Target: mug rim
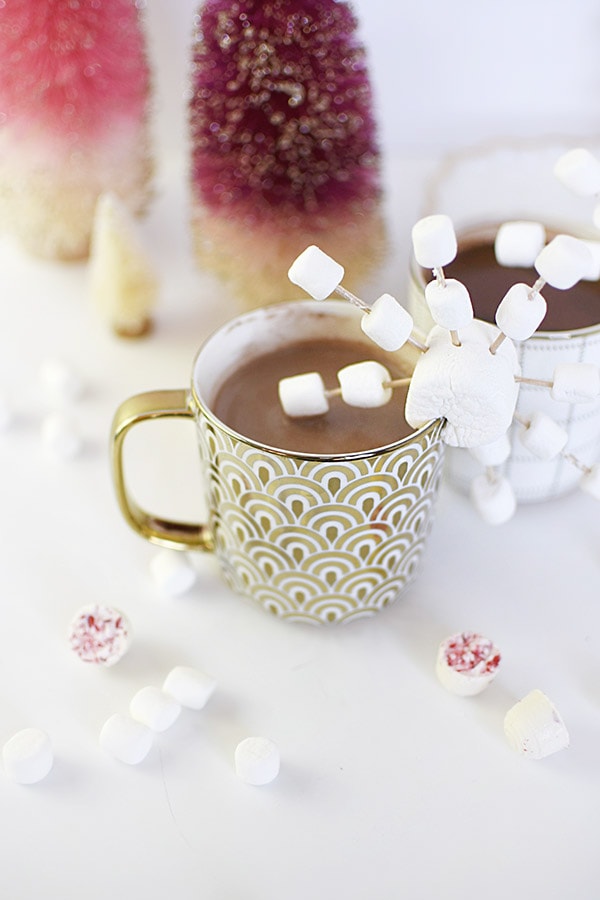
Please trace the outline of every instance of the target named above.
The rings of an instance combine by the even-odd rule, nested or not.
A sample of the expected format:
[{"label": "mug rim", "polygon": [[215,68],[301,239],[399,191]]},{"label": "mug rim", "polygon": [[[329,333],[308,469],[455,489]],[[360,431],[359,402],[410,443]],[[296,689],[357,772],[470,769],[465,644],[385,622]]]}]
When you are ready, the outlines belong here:
[{"label": "mug rim", "polygon": [[249,437],[237,431],[226,423],[215,414],[205,399],[201,397],[195,376],[197,366],[201,356],[210,342],[237,322],[270,311],[275,311],[293,306],[298,307],[304,306],[314,310],[321,310],[325,313],[329,310],[347,308],[349,316],[354,314],[354,307],[349,306],[345,300],[327,300],[321,301],[302,298],[296,300],[284,301],[244,312],[227,321],[212,331],[205,339],[195,355],[193,364],[190,394],[196,407],[211,424],[230,437],[258,450],[286,458],[316,462],[328,462],[353,461],[375,457],[390,453],[410,444],[416,439],[431,432],[434,436],[437,428],[440,432],[436,436],[441,442],[441,433],[446,420],[442,418],[433,419],[396,441],[365,450],[348,453],[312,453],[305,451],[297,451],[271,445]]}]

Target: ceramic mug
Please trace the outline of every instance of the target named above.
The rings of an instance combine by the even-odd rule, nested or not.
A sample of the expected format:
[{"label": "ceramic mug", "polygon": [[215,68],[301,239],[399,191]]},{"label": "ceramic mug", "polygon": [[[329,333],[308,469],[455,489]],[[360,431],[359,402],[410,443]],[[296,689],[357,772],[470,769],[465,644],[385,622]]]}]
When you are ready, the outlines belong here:
[{"label": "ceramic mug", "polygon": [[[260,308],[233,319],[207,339],[197,355],[189,389],[148,392],[129,398],[117,409],[112,428],[114,481],[119,504],[126,521],[147,540],[167,547],[215,552],[227,584],[277,617],[319,624],[352,620],[372,614],[386,606],[414,579],[430,528],[443,464],[442,420],[434,420],[397,442],[370,450],[342,455],[299,453],[261,443],[237,433],[217,418],[211,408],[219,387],[241,364],[291,341],[331,336],[364,342],[358,309],[342,301],[298,301]],[[195,524],[167,520],[143,510],[130,495],[125,479],[123,461],[124,439],[131,428],[142,421],[171,416],[194,419],[208,510],[207,523]],[[405,364],[414,366],[410,348],[405,348]]]}]

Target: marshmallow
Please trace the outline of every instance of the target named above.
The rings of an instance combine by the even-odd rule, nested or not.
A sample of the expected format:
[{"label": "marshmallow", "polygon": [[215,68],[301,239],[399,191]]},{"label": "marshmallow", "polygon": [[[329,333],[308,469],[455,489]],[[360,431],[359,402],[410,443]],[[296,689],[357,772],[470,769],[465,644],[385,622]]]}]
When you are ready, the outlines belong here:
[{"label": "marshmallow", "polygon": [[61,414],[52,414],[45,417],[42,423],[41,432],[42,443],[49,454],[56,459],[67,460],[73,459],[81,453],[83,446],[82,438],[69,418]]},{"label": "marshmallow", "polygon": [[425,288],[425,298],[433,319],[437,325],[452,331],[460,330],[472,321],[474,314],[470,295],[466,287],[456,279],[445,279],[444,284],[437,280],[429,282]]},{"label": "marshmallow", "polygon": [[410,336],[413,328],[413,320],[411,315],[394,297],[388,294],[383,294],[373,304],[370,311],[364,314],[361,320],[361,329],[369,338],[386,351],[395,351],[404,345]]},{"label": "marshmallow", "polygon": [[440,268],[448,264],[455,258],[457,251],[457,243],[453,224],[451,219],[446,215],[431,215],[419,220],[412,228],[412,240],[415,257],[419,265],[428,269]]},{"label": "marshmallow", "polygon": [[64,404],[69,403],[80,398],[84,391],[84,384],[77,372],[63,360],[56,358],[49,358],[44,360],[40,368],[39,375],[42,388],[50,401]]},{"label": "marshmallow", "polygon": [[387,368],[378,362],[370,360],[349,365],[344,367],[338,371],[337,375],[341,390],[341,395],[344,402],[351,406],[365,408],[379,407],[386,404],[391,398],[393,392],[391,387],[386,386],[391,380],[391,376]]},{"label": "marshmallow", "polygon": [[569,235],[560,234],[553,238],[542,250],[536,259],[534,265],[539,275],[549,284],[558,289],[567,289],[571,287],[589,272],[592,264],[590,251],[583,241]]},{"label": "marshmallow", "polygon": [[297,258],[288,271],[289,280],[300,287],[316,300],[323,300],[330,296],[340,284],[344,276],[344,268],[314,244],[304,250]]},{"label": "marshmallow", "polygon": [[560,426],[549,416],[543,412],[537,411],[532,414],[528,425],[520,431],[520,439],[522,443],[533,455],[542,460],[548,461],[553,459],[559,455],[566,445],[569,437],[568,432]]},{"label": "marshmallow", "polygon": [[504,720],[504,731],[509,743],[514,750],[533,759],[540,759],[568,747],[569,743],[569,734],[561,717],[549,698],[540,689],[535,689],[513,706],[507,713]]},{"label": "marshmallow", "polygon": [[268,784],[277,777],[280,769],[280,755],[277,747],[273,741],[264,737],[248,737],[238,744],[235,751],[235,766],[236,774],[244,781],[249,784],[258,786]]},{"label": "marshmallow", "polygon": [[154,737],[153,731],[145,725],[123,714],[115,713],[105,722],[101,730],[99,738],[100,746],[110,755],[120,761],[129,765],[136,765],[145,759],[153,745]]},{"label": "marshmallow", "polygon": [[329,404],[324,383],[320,374],[315,371],[285,378],[279,380],[278,389],[279,400],[284,411],[289,417],[306,417],[325,414],[329,408]]},{"label": "marshmallow", "polygon": [[514,345],[508,340],[503,341],[494,355],[488,350],[497,333],[497,328],[488,324],[475,320],[460,333],[461,347],[453,346],[447,331],[435,325],[427,336],[428,351],[422,354],[413,373],[405,404],[405,416],[408,423],[416,430],[439,416],[447,419],[442,438],[449,445],[469,448],[493,442],[502,436],[511,426],[518,394],[518,386],[514,379],[520,372]]},{"label": "marshmallow", "polygon": [[559,158],[554,167],[554,175],[568,188],[579,196],[590,197],[600,193],[600,162],[587,150],[583,148],[574,148]]},{"label": "marshmallow", "polygon": [[581,277],[585,280],[590,281],[596,281],[600,280],[600,241],[596,240],[583,240],[584,245],[586,246],[590,253],[590,269]]},{"label": "marshmallow", "polygon": [[536,258],[545,244],[546,234],[543,224],[532,221],[514,221],[503,223],[498,229],[494,244],[495,258],[499,265],[510,267],[532,267]]},{"label": "marshmallow", "polygon": [[162,732],[168,729],[176,720],[181,712],[181,706],[174,698],[158,688],[153,686],[146,686],[138,691],[133,697],[130,703],[130,714],[132,718],[148,727],[155,732]]},{"label": "marshmallow", "polygon": [[512,340],[523,341],[532,336],[543,320],[547,311],[547,304],[542,295],[525,284],[517,283],[510,288],[498,306],[495,318],[498,328]]},{"label": "marshmallow", "polygon": [[509,457],[511,453],[511,444],[507,433],[505,433],[496,440],[489,443],[470,448],[470,455],[482,465],[486,467],[493,467],[502,465]]},{"label": "marshmallow", "polygon": [[572,403],[589,401],[597,398],[600,394],[600,369],[597,365],[582,363],[562,363],[557,366],[554,372],[551,394],[554,400]]},{"label": "marshmallow", "polygon": [[516,498],[510,482],[505,477],[489,478],[486,473],[475,477],[471,484],[470,495],[472,502],[480,516],[487,524],[496,525],[504,524],[513,516],[516,510]]},{"label": "marshmallow", "polygon": [[31,784],[39,782],[50,772],[54,762],[52,746],[48,735],[43,731],[37,728],[25,728],[14,735],[3,747],[2,754],[4,769],[8,777],[20,784]]},{"label": "marshmallow", "polygon": [[155,583],[161,592],[169,596],[179,596],[189,590],[195,583],[197,575],[186,554],[179,551],[165,548],[157,552],[150,562],[150,571]]},{"label": "marshmallow", "polygon": [[216,681],[204,672],[190,667],[178,666],[171,670],[167,676],[163,685],[163,691],[174,698],[182,706],[196,710],[200,710],[205,706],[215,689]]},{"label": "marshmallow", "polygon": [[463,632],[447,638],[439,644],[435,670],[440,683],[450,692],[463,696],[473,696],[483,691],[496,676],[501,658],[500,653],[491,640],[472,632]]},{"label": "marshmallow", "polygon": [[600,501],[600,464],[596,464],[584,475],[580,482],[581,489],[596,499]]},{"label": "marshmallow", "polygon": [[91,605],[81,609],[71,623],[68,637],[71,648],[82,661],[110,667],[119,661],[129,648],[131,628],[126,616],[119,610],[107,606]]}]

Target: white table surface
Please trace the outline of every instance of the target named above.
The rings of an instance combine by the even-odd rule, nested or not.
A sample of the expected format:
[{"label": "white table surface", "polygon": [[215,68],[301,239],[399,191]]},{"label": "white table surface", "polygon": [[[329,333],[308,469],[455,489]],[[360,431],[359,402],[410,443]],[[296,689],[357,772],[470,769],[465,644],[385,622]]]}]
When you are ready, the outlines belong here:
[{"label": "white table surface", "polygon": [[[465,498],[444,484],[420,577],[389,610],[348,627],[315,628],[277,621],[224,588],[211,557],[197,556],[198,582],[190,592],[178,598],[161,597],[148,572],[156,550],[132,532],[120,518],[110,480],[108,438],[112,413],[122,399],[141,390],[187,386],[194,351],[207,333],[236,311],[215,280],[193,270],[187,241],[184,178],[177,160],[161,169],[155,205],[143,231],[164,283],[154,334],[135,343],[111,336],[87,300],[87,266],[35,262],[6,239],[0,246],[0,389],[11,398],[18,420],[0,439],[0,599],[3,614],[0,665],[0,744],[27,725],[46,729],[54,744],[55,766],[44,781],[26,788],[0,776],[0,892],[6,900],[43,897],[250,900],[453,898],[469,896],[591,899],[598,896],[600,803],[600,506],[581,492],[550,503],[522,507],[511,523],[494,529],[481,523]],[[159,685],[173,665],[199,666],[217,678],[218,689],[203,712],[185,711],[137,768],[118,763],[99,749],[98,732],[109,714],[127,711],[130,697],[145,684]],[[202,503],[192,424],[172,421],[130,438],[127,456],[140,500],[166,515],[200,518]],[[61,357],[82,375],[89,389],[72,410],[85,439],[85,453],[69,463],[47,458],[38,435],[45,409],[37,374],[46,357]],[[474,628],[493,638],[504,655],[499,677],[482,696],[464,699],[446,693],[433,675],[437,645],[448,633]],[[571,748],[537,763],[521,757],[508,746],[502,730],[505,711],[533,688],[540,688],[553,699],[571,731]],[[133,622],[134,638],[130,653],[111,670],[84,665],[65,643],[68,623],[81,606],[94,602],[119,606]],[[387,161],[393,256],[372,290],[402,294],[408,230],[418,211],[422,184],[432,162]],[[251,734],[270,736],[280,747],[282,763],[279,779],[264,788],[249,787],[235,776],[232,757],[238,741]]]}]

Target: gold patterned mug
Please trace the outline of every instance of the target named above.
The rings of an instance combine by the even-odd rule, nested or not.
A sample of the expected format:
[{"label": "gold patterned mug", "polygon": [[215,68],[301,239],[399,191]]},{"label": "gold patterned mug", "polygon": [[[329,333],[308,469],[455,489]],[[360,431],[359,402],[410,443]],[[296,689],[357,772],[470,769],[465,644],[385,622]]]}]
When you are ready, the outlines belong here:
[{"label": "gold patterned mug", "polygon": [[[117,410],[113,424],[113,473],[118,500],[126,521],[147,540],[164,546],[215,552],[227,584],[274,614],[292,620],[314,623],[340,622],[367,616],[387,606],[414,578],[430,528],[443,463],[442,420],[435,420],[391,445],[341,455],[300,453],[266,445],[237,433],[217,418],[212,409],[219,386],[244,363],[295,340],[314,340],[332,335],[341,340],[364,341],[358,310],[343,301],[298,301],[260,308],[230,321],[205,341],[194,362],[191,389],[148,392],[127,399]],[[202,473],[207,495],[208,521],[204,524],[174,522],[150,514],[137,505],[124,483],[123,444],[128,431],[140,421],[173,416],[195,419]],[[415,365],[409,357],[403,363]]]}]

